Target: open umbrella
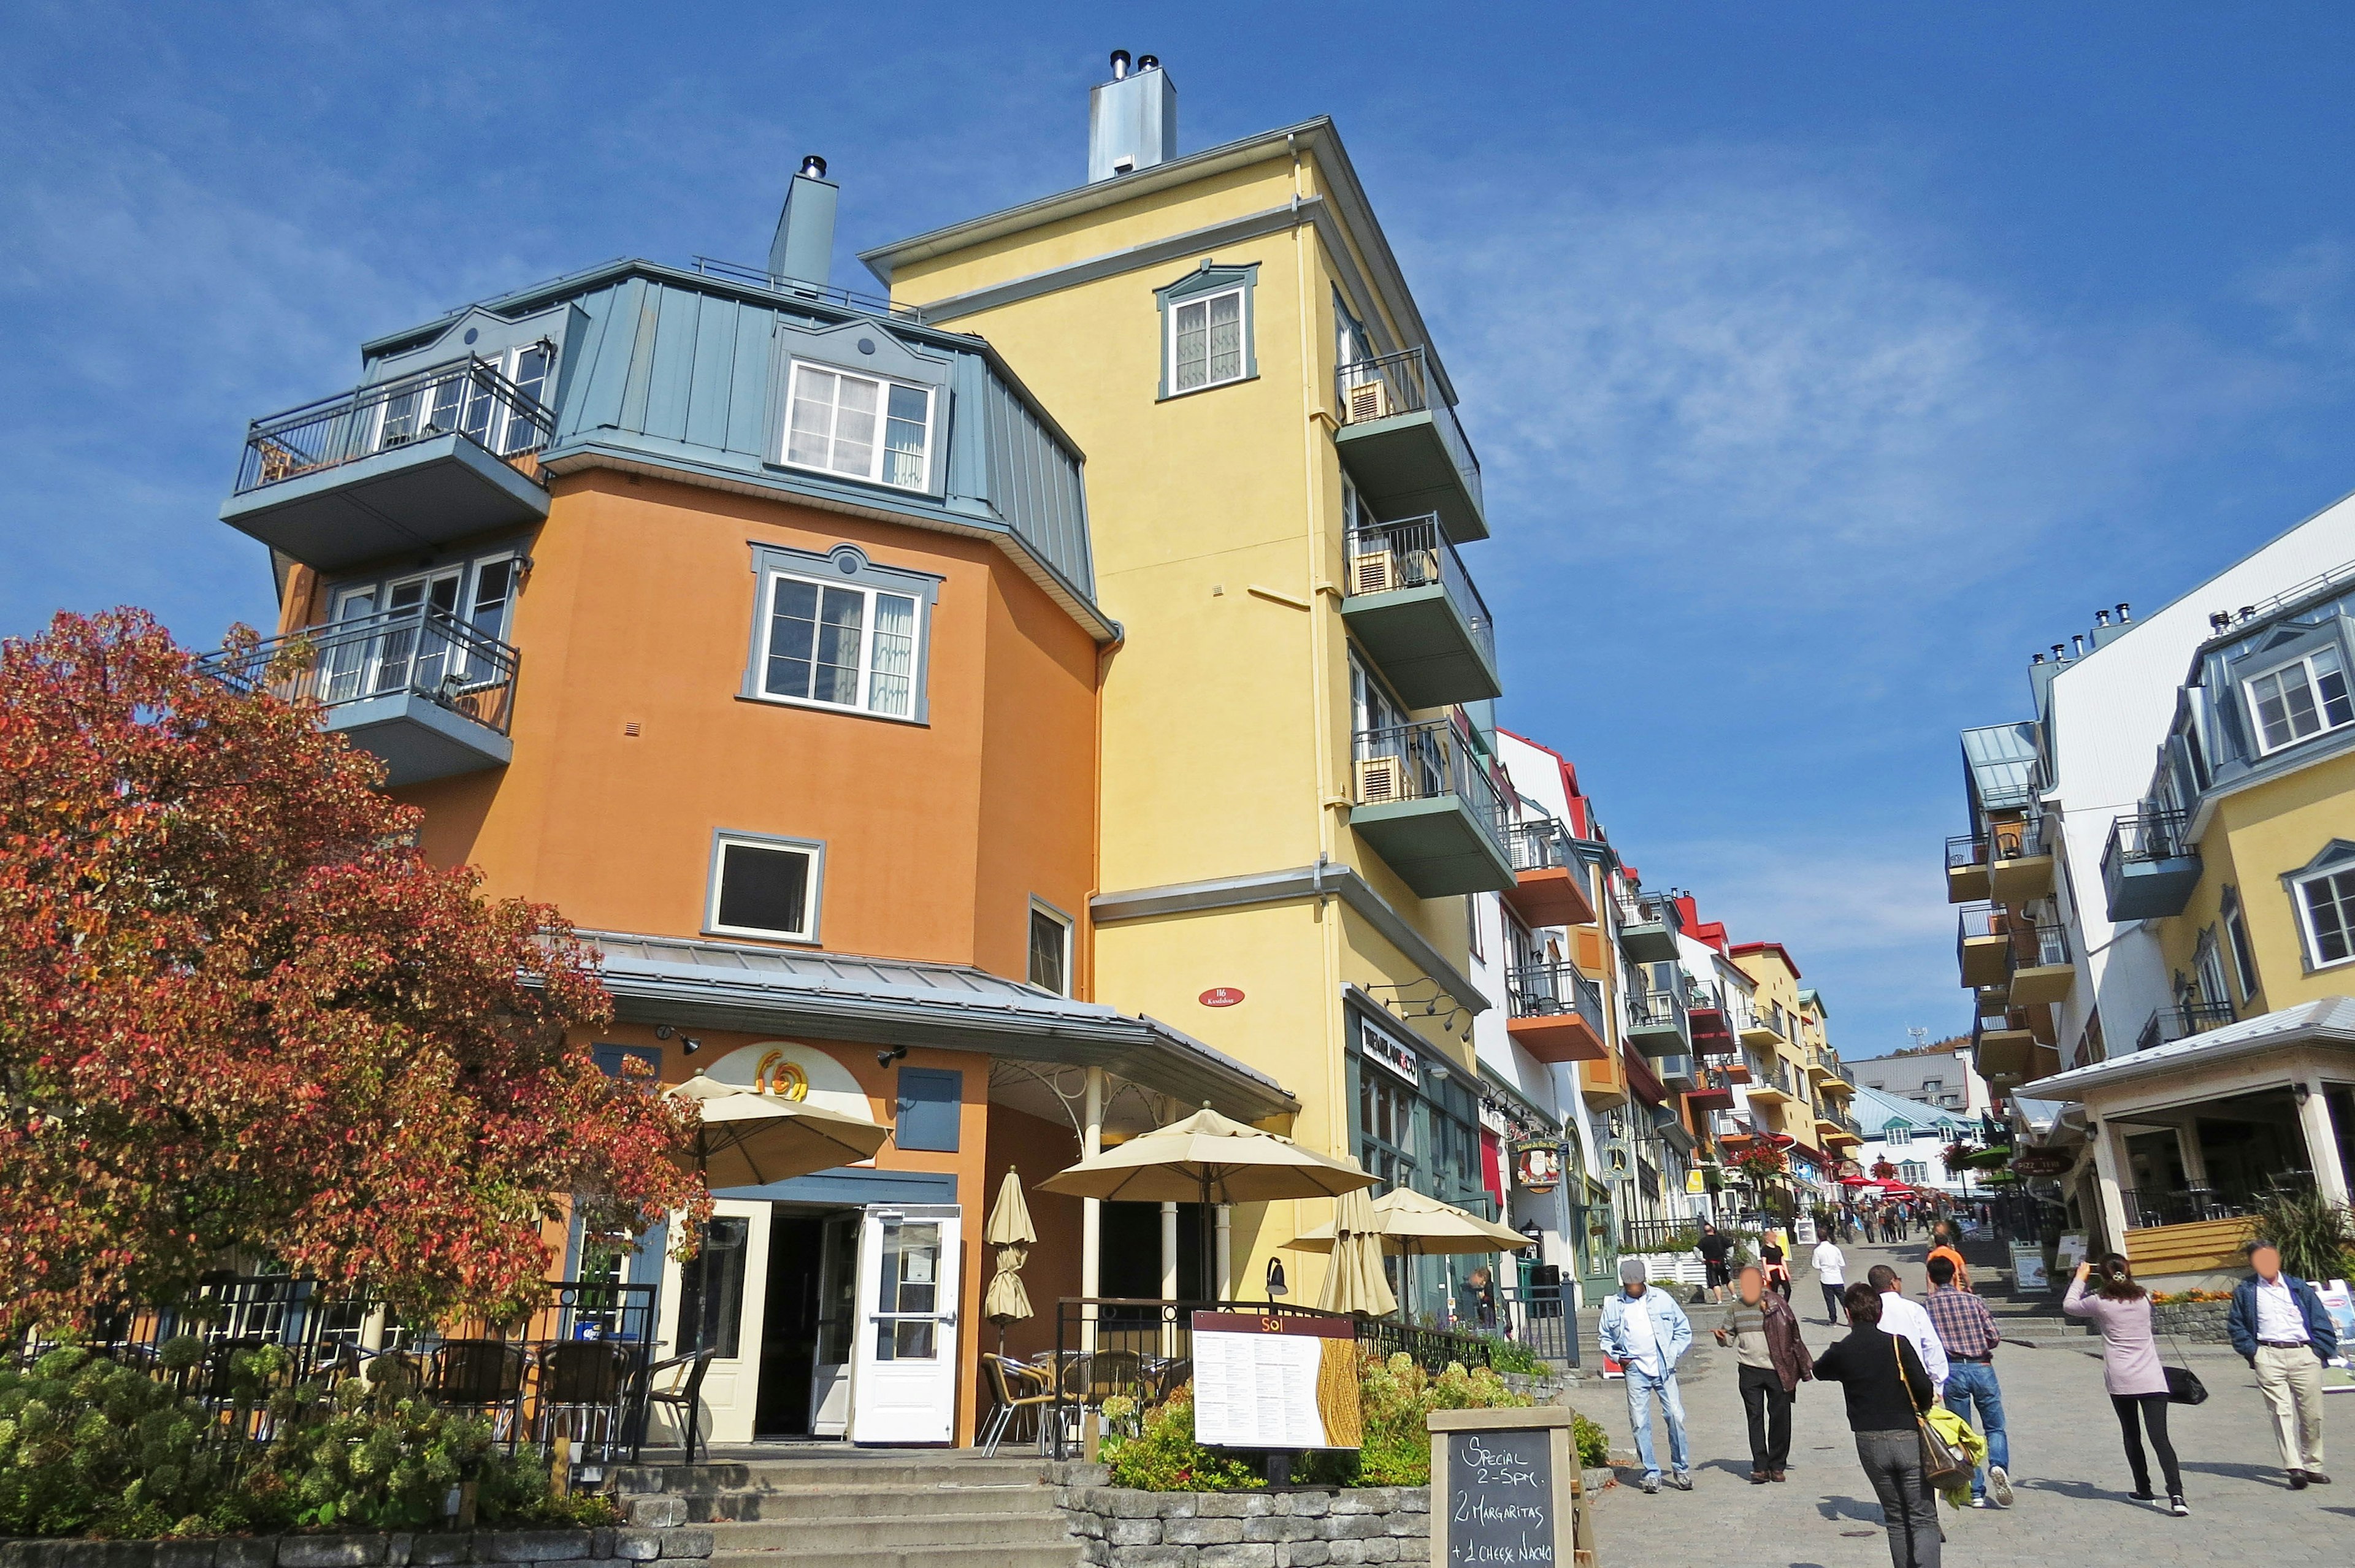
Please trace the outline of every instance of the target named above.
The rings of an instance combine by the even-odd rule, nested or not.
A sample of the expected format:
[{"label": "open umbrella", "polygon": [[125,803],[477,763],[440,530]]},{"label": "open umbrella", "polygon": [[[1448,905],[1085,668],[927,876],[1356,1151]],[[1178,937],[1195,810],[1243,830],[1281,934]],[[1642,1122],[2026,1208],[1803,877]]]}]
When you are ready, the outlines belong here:
[{"label": "open umbrella", "polygon": [[983,1232],[985,1242],[997,1249],[994,1273],[986,1293],[985,1316],[1000,1327],[1000,1354],[1003,1354],[1006,1325],[1034,1315],[1019,1273],[1027,1261],[1027,1245],[1038,1240],[1016,1170],[1008,1168]]},{"label": "open umbrella", "polygon": [[717,1082],[698,1072],[693,1078],[663,1092],[666,1096],[696,1102],[700,1116],[693,1147],[681,1160],[704,1175],[711,1189],[763,1185],[871,1157],[888,1137],[890,1129],[864,1119],[789,1099]]},{"label": "open umbrella", "polygon": [[1377,1181],[1353,1161],[1317,1154],[1281,1136],[1231,1120],[1207,1106],[1185,1120],[1143,1135],[1087,1157],[1039,1183],[1041,1190],[1106,1200],[1201,1203],[1208,1231],[1210,1205],[1333,1196],[1373,1186]]},{"label": "open umbrella", "polygon": [[[1520,1250],[1529,1244],[1526,1236],[1435,1198],[1406,1189],[1394,1189],[1369,1202],[1376,1230],[1391,1251],[1410,1256],[1477,1253]],[[1315,1227],[1289,1244],[1303,1251],[1334,1250],[1337,1225]]]},{"label": "open umbrella", "polygon": [[1388,1283],[1381,1262],[1382,1240],[1373,1202],[1361,1189],[1339,1195],[1336,1200],[1336,1214],[1325,1244],[1333,1253],[1319,1306],[1326,1310],[1383,1317],[1395,1310],[1398,1303]]}]

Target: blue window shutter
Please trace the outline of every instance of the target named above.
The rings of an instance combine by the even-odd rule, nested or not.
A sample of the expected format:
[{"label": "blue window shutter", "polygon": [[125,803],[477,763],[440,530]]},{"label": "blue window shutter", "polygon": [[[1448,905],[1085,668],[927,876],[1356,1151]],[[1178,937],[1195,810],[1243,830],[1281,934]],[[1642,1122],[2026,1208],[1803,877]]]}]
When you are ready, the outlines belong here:
[{"label": "blue window shutter", "polygon": [[903,1067],[898,1070],[894,1142],[903,1150],[955,1152],[959,1147],[963,1072],[955,1071]]}]

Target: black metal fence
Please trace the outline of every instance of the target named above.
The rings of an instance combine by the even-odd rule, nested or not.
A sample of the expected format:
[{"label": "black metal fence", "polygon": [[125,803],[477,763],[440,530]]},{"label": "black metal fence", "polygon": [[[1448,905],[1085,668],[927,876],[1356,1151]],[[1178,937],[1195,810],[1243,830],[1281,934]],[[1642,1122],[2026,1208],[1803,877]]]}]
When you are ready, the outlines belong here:
[{"label": "black metal fence", "polygon": [[498,457],[510,460],[538,451],[552,437],[554,415],[538,399],[520,389],[486,360],[471,356],[386,382],[366,386],[250,422],[236,485],[239,495],[444,434],[461,434]]},{"label": "black metal fence", "polygon": [[2177,1007],[2156,1010],[2138,1034],[2136,1047],[2137,1051],[2148,1050],[2228,1025],[2235,1021],[2233,1006],[2228,1002],[2189,1001]]},{"label": "black metal fence", "polygon": [[1608,1039],[1600,987],[1566,961],[1517,967],[1507,974],[1508,1005],[1512,1018],[1537,1018],[1575,1014],[1585,1020],[1600,1040]]},{"label": "black metal fence", "polygon": [[248,690],[264,686],[286,700],[315,699],[329,708],[401,693],[418,695],[504,735],[509,730],[517,662],[516,648],[442,611],[419,606],[366,615],[261,642],[249,652],[217,651],[199,660],[200,667],[217,678]]},{"label": "black metal fence", "polygon": [[[1627,1253],[1660,1252],[1673,1250],[1689,1250],[1698,1234],[1698,1222],[1690,1219],[1630,1219],[1621,1221],[1621,1251]],[[1671,1243],[1682,1239],[1682,1249],[1671,1247]]]},{"label": "black metal fence", "polygon": [[1375,422],[1407,413],[1429,411],[1433,425],[1476,506],[1483,498],[1480,464],[1445,396],[1433,396],[1424,349],[1416,347],[1346,364],[1337,368],[1337,391],[1341,423],[1346,426]]},{"label": "black metal fence", "polygon": [[1547,1361],[1573,1366],[1580,1365],[1578,1328],[1571,1287],[1556,1284],[1500,1290],[1500,1310],[1509,1339]]}]

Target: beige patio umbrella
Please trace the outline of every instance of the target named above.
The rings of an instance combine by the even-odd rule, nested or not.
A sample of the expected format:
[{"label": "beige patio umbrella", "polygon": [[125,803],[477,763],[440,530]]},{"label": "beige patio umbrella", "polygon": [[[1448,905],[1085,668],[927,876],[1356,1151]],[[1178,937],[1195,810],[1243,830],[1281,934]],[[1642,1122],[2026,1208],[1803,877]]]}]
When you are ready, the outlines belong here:
[{"label": "beige patio umbrella", "polygon": [[[1389,1250],[1407,1256],[1481,1253],[1526,1248],[1529,1240],[1518,1232],[1433,1197],[1406,1189],[1395,1189],[1369,1201],[1374,1228]],[[1346,1231],[1337,1216],[1335,1224],[1316,1226],[1288,1244],[1300,1251],[1336,1251],[1336,1229]]]},{"label": "beige patio umbrella", "polygon": [[1008,1168],[983,1232],[985,1242],[997,1249],[994,1273],[985,1295],[985,1316],[999,1326],[1002,1355],[1007,1324],[1034,1316],[1019,1271],[1027,1261],[1027,1245],[1038,1240],[1016,1170]]},{"label": "beige patio umbrella", "polygon": [[[1232,1121],[1207,1106],[1193,1115],[1099,1152],[1040,1182],[1041,1190],[1106,1200],[1201,1203],[1208,1232],[1210,1205],[1336,1196],[1372,1186],[1376,1180],[1353,1161],[1318,1154],[1283,1136]],[[1205,1259],[1212,1252],[1206,1234]]]},{"label": "beige patio umbrella", "polygon": [[1326,1246],[1332,1253],[1319,1306],[1326,1310],[1382,1317],[1396,1310],[1398,1303],[1385,1275],[1382,1261],[1383,1241],[1374,1203],[1362,1189],[1339,1195]]},{"label": "beige patio umbrella", "polygon": [[763,1185],[871,1157],[890,1135],[887,1126],[811,1104],[717,1082],[698,1072],[693,1078],[663,1091],[666,1096],[695,1102],[700,1115],[692,1148],[681,1156],[681,1162],[702,1173],[711,1189]]}]

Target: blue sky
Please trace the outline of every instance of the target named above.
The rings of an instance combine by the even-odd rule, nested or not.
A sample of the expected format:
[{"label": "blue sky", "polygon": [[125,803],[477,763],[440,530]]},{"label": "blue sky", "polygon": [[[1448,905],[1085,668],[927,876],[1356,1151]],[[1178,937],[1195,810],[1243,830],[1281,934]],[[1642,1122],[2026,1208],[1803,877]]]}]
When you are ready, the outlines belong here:
[{"label": "blue sky", "polygon": [[272,613],[262,553],[214,522],[246,419],[346,385],[359,340],[471,299],[614,256],[759,258],[797,155],[823,152],[844,188],[837,281],[857,249],[1077,183],[1083,174],[1085,91],[1113,46],[1160,54],[1180,89],[1182,150],[1322,113],[1335,115],[1457,380],[1487,471],[1497,537],[1468,560],[1502,622],[1509,724],[1575,756],[1614,835],[1654,885],[1689,886],[1743,939],[1781,938],[1824,992],[1851,1058],[1964,1028],[1938,848],[1960,816],[1955,730],[2025,713],[2025,659],[2120,599],[2150,608],[2355,485],[2355,200],[2344,83],[2355,55],[2348,6],[1316,6],[124,5],[6,3],[0,56],[0,633],[32,632],[56,609],[144,603],[192,643]]}]

